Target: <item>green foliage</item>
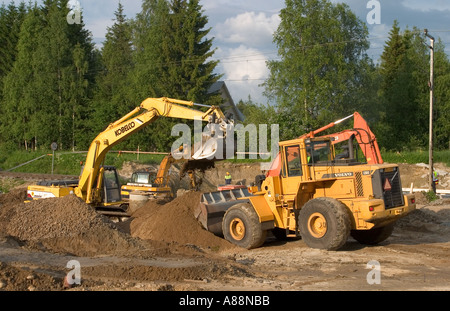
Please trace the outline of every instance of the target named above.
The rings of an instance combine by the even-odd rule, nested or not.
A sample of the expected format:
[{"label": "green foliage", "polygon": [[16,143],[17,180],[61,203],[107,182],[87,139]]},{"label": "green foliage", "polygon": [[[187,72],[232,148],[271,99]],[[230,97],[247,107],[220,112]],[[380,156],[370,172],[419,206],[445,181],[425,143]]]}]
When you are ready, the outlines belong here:
[{"label": "green foliage", "polygon": [[89,73],[89,61],[92,48],[89,37],[80,25],[68,25],[66,18],[68,13],[67,0],[50,0],[44,2],[43,7],[29,6],[20,30],[17,46],[17,58],[11,70],[4,79],[3,121],[0,130],[1,140],[12,142],[27,149],[31,148],[36,150],[43,146],[49,146],[53,141],[57,142],[61,149],[74,149],[79,139],[79,134],[86,131],[82,118],[86,116],[86,108],[89,91],[89,81],[86,77]]},{"label": "green foliage", "polygon": [[277,45],[281,61],[269,61],[270,76],[265,83],[265,94],[277,102],[277,112],[281,117],[279,121],[288,120],[279,126],[293,138],[330,122],[337,116],[347,115],[359,107],[361,95],[359,96],[365,85],[360,82],[365,81],[367,73],[366,68],[370,65],[370,61],[366,54],[369,44],[367,39],[368,31],[364,23],[356,17],[345,4],[333,4],[329,1],[323,0],[302,1],[298,0],[286,0],[286,7],[280,12],[281,22],[274,36],[274,41]]},{"label": "green foliage", "polygon": [[[139,102],[148,97],[168,97],[212,105],[222,103],[219,94],[208,94],[209,87],[221,77],[213,72],[218,61],[207,60],[213,55],[212,40],[206,38],[210,30],[205,28],[208,21],[207,17],[203,15],[202,8],[198,0],[183,1],[179,0],[143,0],[142,11],[137,16],[133,23],[133,41],[136,52],[134,56],[135,66],[131,76],[131,82],[135,102]],[[147,143],[146,148],[150,150],[169,151],[172,143],[176,138],[170,136],[171,127],[182,120],[165,119],[161,118],[144,131],[145,140]]]},{"label": "green foliage", "polygon": [[[402,151],[407,150],[416,150],[420,148],[428,148],[429,132],[429,114],[430,92],[429,86],[430,74],[430,50],[427,46],[427,39],[421,30],[415,27],[411,30],[407,29],[402,32],[397,22],[395,22],[384,50],[381,64],[378,71],[381,81],[379,92],[379,105],[377,105],[378,117],[378,122],[375,127],[380,146],[390,150]],[[449,73],[450,63],[447,55],[445,54],[443,45],[439,39],[435,47],[435,62],[434,123],[435,143],[434,148],[439,150],[450,148],[449,95],[450,78]]]},{"label": "green foliage", "polygon": [[436,193],[433,192],[435,191],[426,191],[428,192],[424,192],[425,196],[425,197],[429,203],[430,202],[440,199],[439,198]]},{"label": "green foliage", "polygon": [[133,55],[131,38],[131,27],[129,22],[124,14],[122,4],[119,2],[119,6],[115,14],[115,22],[112,27],[108,28],[105,41],[102,50],[102,70],[97,77],[97,82],[92,109],[92,127],[96,133],[103,131],[108,124],[117,120],[130,111],[137,105],[129,99],[129,94],[128,74],[133,68]]},{"label": "green foliage", "polygon": [[[14,172],[24,172],[31,173],[50,174],[52,171],[52,153],[21,151],[7,152],[1,149],[0,154],[0,169],[7,170],[37,158],[43,155],[46,157],[44,157],[17,168],[12,171]],[[78,176],[80,174],[82,166],[86,159],[86,152],[71,153],[69,152],[55,152],[53,174],[72,175]],[[105,159],[105,165],[112,165],[119,169],[123,166],[123,163],[131,161],[144,164],[159,164],[165,155],[157,154],[137,154],[110,152]]]},{"label": "green foliage", "polygon": [[[429,155],[428,150],[420,150],[416,151],[406,151],[396,152],[392,151],[387,153],[386,151],[382,152],[382,157],[385,162],[392,163],[406,163],[410,164],[421,163],[429,163]],[[443,163],[450,167],[450,150],[444,150],[440,151],[433,151],[433,158],[434,162],[439,163]]]},{"label": "green foliage", "polygon": [[421,147],[425,145],[427,134],[427,115],[428,102],[426,97],[428,90],[426,83],[429,79],[428,59],[424,36],[419,34],[418,30],[401,32],[397,22],[395,22],[381,58],[380,74],[382,75],[382,81],[380,89],[380,103],[379,107],[380,119],[379,130],[380,144],[388,149],[399,150],[414,145]]},{"label": "green foliage", "polygon": [[[41,6],[30,4],[17,7],[13,4],[0,7],[0,143],[2,148],[33,150],[47,149],[52,142],[57,142],[60,150],[86,150],[93,139],[111,123],[126,115],[148,97],[169,97],[194,101],[206,104],[219,104],[221,100],[220,94],[208,94],[207,89],[221,77],[213,72],[218,62],[210,60],[214,52],[211,39],[207,38],[210,29],[205,28],[208,21],[198,0],[143,0],[142,11],[134,20],[127,20],[121,3],[115,13],[115,23],[108,30],[102,51],[95,50],[90,32],[86,30],[82,17],[80,24],[69,24],[66,18],[69,12],[68,0],[45,0]],[[169,134],[173,124],[180,121],[161,118],[158,122],[121,144],[126,149],[133,149],[137,146],[147,150],[169,151],[173,139]]]},{"label": "green foliage", "polygon": [[[61,150],[86,150],[96,136],[109,125],[139,105],[145,98],[165,96],[213,105],[222,104],[220,94],[208,94],[208,88],[222,77],[214,71],[219,62],[211,60],[215,52],[208,22],[199,0],[142,0],[142,11],[130,20],[124,14],[124,6],[119,2],[112,27],[108,28],[103,48],[96,50],[85,24],[67,24],[68,0],[44,0],[39,6],[34,2],[0,6],[0,147],[4,150],[45,151],[54,140]],[[280,14],[281,22],[273,38],[278,48],[279,60],[267,62],[271,76],[264,82],[265,93],[274,105],[261,105],[249,99],[237,104],[246,117],[244,124],[280,124],[280,140],[291,139],[358,111],[368,122],[383,149],[404,153],[412,151],[406,158],[418,156],[419,150],[428,148],[429,68],[429,49],[422,31],[416,28],[402,30],[399,23],[395,22],[387,39],[380,64],[376,67],[365,53],[369,47],[367,26],[346,5],[329,0],[287,0]],[[443,43],[438,39],[435,46],[435,86],[434,137],[436,150],[450,149],[450,63]],[[175,138],[169,134],[174,123],[189,121],[161,118],[115,148],[167,152]],[[421,162],[428,162],[420,155]]]}]

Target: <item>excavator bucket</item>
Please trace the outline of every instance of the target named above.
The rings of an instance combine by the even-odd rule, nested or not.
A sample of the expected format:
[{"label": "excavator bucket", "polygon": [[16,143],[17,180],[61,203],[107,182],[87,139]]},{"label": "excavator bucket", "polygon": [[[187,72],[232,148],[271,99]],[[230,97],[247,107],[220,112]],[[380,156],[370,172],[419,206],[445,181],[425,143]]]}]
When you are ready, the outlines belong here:
[{"label": "excavator bucket", "polygon": [[225,212],[231,207],[236,204],[250,202],[246,198],[252,195],[246,187],[242,188],[203,193],[199,205],[194,210],[194,216],[201,224],[205,229],[219,236],[223,236],[222,226],[222,222]]},{"label": "excavator bucket", "polygon": [[206,135],[202,135],[202,142],[195,151],[193,155],[192,156],[193,159],[197,160],[206,159],[210,159],[217,155],[216,154],[216,153],[218,149],[218,139]]},{"label": "excavator bucket", "polygon": [[233,145],[227,145],[227,136],[229,128],[233,134],[234,132],[234,128],[227,126],[230,124],[216,124],[210,123],[202,134],[201,141],[194,143],[192,155],[192,159],[197,160],[207,159],[210,160],[224,160],[228,156],[234,156],[237,145],[236,141],[233,138]]}]

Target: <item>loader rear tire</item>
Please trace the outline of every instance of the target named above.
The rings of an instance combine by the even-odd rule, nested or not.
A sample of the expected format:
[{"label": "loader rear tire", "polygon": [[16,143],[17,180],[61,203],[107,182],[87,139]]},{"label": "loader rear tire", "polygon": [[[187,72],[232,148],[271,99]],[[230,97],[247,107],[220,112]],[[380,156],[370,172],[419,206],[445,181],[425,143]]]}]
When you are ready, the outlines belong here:
[{"label": "loader rear tire", "polygon": [[351,220],[348,208],[338,200],[330,198],[317,198],[307,202],[300,211],[298,223],[300,232],[302,238],[309,247],[314,248],[330,250],[337,250],[345,244],[350,234],[351,226]]},{"label": "loader rear tire", "polygon": [[351,230],[351,236],[361,244],[374,245],[378,244],[389,238],[392,233],[394,229],[394,224],[390,224],[385,226],[368,230]]},{"label": "loader rear tire", "polygon": [[262,245],[265,241],[267,233],[267,230],[263,230],[260,221],[259,223],[259,218],[251,204],[244,203],[235,205],[228,209],[223,218],[222,227],[224,238],[235,245],[248,249],[256,248]]}]

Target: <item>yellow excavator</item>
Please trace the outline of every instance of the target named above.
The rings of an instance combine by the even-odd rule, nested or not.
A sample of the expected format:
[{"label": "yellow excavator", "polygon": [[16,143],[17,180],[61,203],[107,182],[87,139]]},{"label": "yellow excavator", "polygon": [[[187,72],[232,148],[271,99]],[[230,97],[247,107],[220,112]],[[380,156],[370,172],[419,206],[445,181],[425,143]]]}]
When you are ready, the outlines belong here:
[{"label": "yellow excavator", "polygon": [[[200,120],[217,126],[211,127],[214,131],[218,128],[221,133],[213,133],[208,137],[208,132],[203,134],[209,139],[205,149],[200,148],[187,160],[194,161],[199,158],[199,162],[214,158],[216,151],[221,149],[216,146],[218,137],[225,137],[227,125],[234,122],[227,119],[219,107],[205,105],[183,100],[161,97],[163,98],[147,98],[137,107],[129,113],[111,124],[92,141],[79,180],[53,181],[43,181],[28,187],[27,192],[28,200],[56,197],[62,197],[73,193],[87,203],[101,210],[110,208],[123,210],[126,204],[121,197],[121,188],[117,172],[115,167],[103,165],[106,155],[110,149],[128,137],[161,117],[191,120]],[[190,108],[194,106],[208,107],[206,112]]]},{"label": "yellow excavator", "polygon": [[183,158],[177,159],[171,154],[166,155],[161,162],[157,171],[150,169],[143,169],[133,172],[129,182],[121,187],[121,195],[123,200],[129,200],[131,193],[148,196],[151,199],[170,200],[174,198],[173,190],[170,186],[170,170],[174,164],[184,162],[180,170],[179,178],[181,179],[188,173],[190,181],[189,188],[192,190],[196,190],[199,182],[195,174],[195,170],[186,168],[189,161]]}]

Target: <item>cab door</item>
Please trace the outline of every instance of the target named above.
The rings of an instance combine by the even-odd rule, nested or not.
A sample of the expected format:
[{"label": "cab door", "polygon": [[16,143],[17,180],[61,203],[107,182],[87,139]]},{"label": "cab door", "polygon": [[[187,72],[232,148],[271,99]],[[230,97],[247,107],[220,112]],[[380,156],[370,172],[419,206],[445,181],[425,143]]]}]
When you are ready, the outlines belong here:
[{"label": "cab door", "polygon": [[282,150],[282,170],[281,174],[282,178],[282,183],[283,191],[284,195],[296,195],[298,191],[300,182],[305,180],[305,176],[310,175],[305,171],[309,167],[302,162],[301,151],[301,146],[298,144],[292,145],[284,146]]},{"label": "cab door", "polygon": [[121,187],[117,172],[114,167],[104,166],[103,185],[104,189],[103,196],[103,203],[112,203],[121,201]]}]

